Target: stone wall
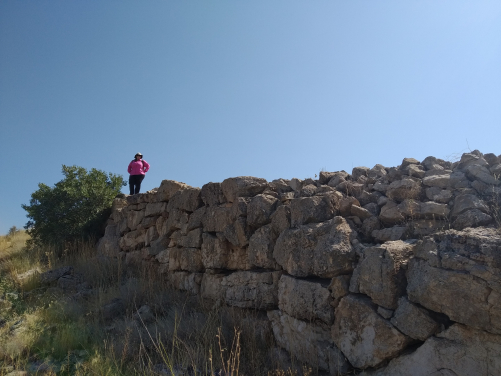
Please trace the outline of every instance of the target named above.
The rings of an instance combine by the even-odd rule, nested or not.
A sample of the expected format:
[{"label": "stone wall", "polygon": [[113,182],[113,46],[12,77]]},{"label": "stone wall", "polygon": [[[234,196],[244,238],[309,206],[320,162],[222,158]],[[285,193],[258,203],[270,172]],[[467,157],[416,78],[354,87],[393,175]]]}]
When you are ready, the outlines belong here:
[{"label": "stone wall", "polygon": [[174,288],[231,306],[266,311],[277,344],[299,359],[332,375],[353,372],[353,368],[378,375],[500,375],[501,371],[501,241],[498,204],[501,199],[501,157],[476,151],[464,155],[454,164],[430,156],[421,162],[406,157],[398,167],[355,167],[352,172],[320,172],[318,180],[280,179],[270,182],[256,177],[237,177],[195,188],[182,183],[166,180],[158,188],[143,194],[116,199],[105,235],[97,246],[103,255],[123,258],[128,265],[144,264],[156,269]]}]

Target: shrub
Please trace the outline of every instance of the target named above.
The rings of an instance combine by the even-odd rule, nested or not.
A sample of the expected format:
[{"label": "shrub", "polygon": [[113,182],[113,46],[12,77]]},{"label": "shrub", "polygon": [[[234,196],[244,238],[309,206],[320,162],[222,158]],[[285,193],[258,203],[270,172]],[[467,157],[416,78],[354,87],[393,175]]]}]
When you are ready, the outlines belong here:
[{"label": "shrub", "polygon": [[59,247],[63,246],[68,242],[98,236],[105,222],[109,215],[113,199],[120,193],[121,187],[126,185],[122,176],[95,169],[88,171],[84,167],[62,165],[62,172],[65,177],[51,188],[43,183],[38,184],[39,189],[31,194],[30,205],[22,205],[23,209],[27,211],[29,220],[25,227],[31,237],[31,243],[38,245],[53,245]]}]

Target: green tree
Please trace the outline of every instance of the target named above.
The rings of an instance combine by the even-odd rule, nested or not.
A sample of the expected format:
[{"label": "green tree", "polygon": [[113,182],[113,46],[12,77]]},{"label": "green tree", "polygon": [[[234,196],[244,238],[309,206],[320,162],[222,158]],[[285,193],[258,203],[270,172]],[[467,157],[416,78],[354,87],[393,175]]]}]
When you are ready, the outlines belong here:
[{"label": "green tree", "polygon": [[120,193],[121,187],[127,185],[122,176],[95,169],[88,171],[84,168],[76,166],[68,166],[62,165],[62,172],[65,177],[51,188],[43,183],[38,184],[39,189],[31,194],[30,205],[21,205],[27,212],[28,221],[25,228],[30,236],[32,243],[39,245],[48,245],[63,246],[67,242],[94,236],[99,236],[110,213],[112,203],[114,198]]}]

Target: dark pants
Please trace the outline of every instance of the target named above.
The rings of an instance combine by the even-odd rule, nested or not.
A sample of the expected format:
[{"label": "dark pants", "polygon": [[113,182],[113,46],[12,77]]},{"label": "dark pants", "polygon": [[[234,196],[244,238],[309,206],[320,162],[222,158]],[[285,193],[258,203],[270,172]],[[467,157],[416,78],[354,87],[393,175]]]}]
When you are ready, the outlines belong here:
[{"label": "dark pants", "polygon": [[137,194],[140,192],[141,183],[143,180],[145,176],[146,175],[130,175],[129,180],[130,195]]}]

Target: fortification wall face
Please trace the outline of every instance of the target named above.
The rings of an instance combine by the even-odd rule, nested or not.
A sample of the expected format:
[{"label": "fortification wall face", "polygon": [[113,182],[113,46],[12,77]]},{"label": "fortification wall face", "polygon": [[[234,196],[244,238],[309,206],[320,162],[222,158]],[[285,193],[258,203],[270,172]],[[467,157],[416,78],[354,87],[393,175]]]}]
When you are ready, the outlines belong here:
[{"label": "fortification wall face", "polygon": [[352,172],[321,172],[318,180],[280,179],[270,182],[256,177],[237,177],[195,188],[179,182],[164,180],[158,188],[146,193],[115,199],[105,235],[97,246],[102,255],[123,258],[128,265],[146,264],[168,280],[172,287],[231,306],[266,311],[277,344],[298,358],[333,375],[348,373],[353,367],[382,375],[501,375],[501,326],[501,238],[499,218],[501,202],[501,157],[475,151],[464,155],[454,164],[430,156],[421,162],[406,157],[400,166],[389,168],[380,165],[354,168]]}]

